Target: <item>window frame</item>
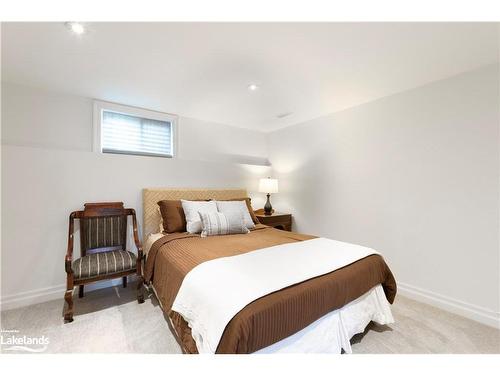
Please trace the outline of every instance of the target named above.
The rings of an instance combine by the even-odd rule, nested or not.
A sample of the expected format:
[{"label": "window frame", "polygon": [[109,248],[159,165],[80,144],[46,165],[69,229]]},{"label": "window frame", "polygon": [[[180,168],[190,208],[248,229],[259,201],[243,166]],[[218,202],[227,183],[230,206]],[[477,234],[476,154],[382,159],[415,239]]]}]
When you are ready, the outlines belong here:
[{"label": "window frame", "polygon": [[[93,151],[102,154],[111,154],[124,155],[143,156],[167,158],[175,158],[178,153],[177,130],[178,116],[171,114],[116,103],[94,100],[93,103]],[[134,116],[149,119],[169,122],[171,125],[171,155],[167,155],[152,153],[128,151],[125,150],[121,151],[111,151],[103,152],[102,147],[102,118],[103,111],[107,111],[119,113],[126,115]]]}]

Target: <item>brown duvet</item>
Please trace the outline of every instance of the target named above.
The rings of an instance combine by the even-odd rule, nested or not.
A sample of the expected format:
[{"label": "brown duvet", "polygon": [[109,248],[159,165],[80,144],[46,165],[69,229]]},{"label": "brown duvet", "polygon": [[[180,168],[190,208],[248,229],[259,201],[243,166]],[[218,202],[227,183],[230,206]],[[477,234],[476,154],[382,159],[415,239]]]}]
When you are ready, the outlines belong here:
[{"label": "brown duvet", "polygon": [[[326,314],[341,307],[359,297],[378,284],[382,284],[386,297],[391,304],[394,300],[396,292],[396,283],[391,272],[381,256],[377,255],[370,255],[338,270],[288,287],[255,300],[235,315],[226,327],[216,352],[221,353],[251,353],[283,339],[299,331]],[[197,353],[196,345],[191,335],[191,331],[184,319],[177,313],[170,310],[185,275],[193,268],[203,262],[222,257],[236,255],[271,246],[311,239],[316,237],[297,233],[282,231],[259,224],[248,234],[231,235],[202,238],[198,235],[183,233],[170,234],[161,238],[154,243],[148,254],[145,270],[145,278],[147,282],[152,282],[163,309],[169,316],[184,351],[188,353]]]}]

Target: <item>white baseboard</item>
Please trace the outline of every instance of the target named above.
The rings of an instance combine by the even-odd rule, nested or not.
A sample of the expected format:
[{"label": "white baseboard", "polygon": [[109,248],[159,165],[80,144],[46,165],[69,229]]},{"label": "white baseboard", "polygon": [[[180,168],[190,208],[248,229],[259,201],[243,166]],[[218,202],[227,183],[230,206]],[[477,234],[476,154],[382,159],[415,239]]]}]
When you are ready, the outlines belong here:
[{"label": "white baseboard", "polygon": [[65,289],[65,284],[61,284],[53,287],[42,288],[31,291],[10,295],[1,296],[1,309],[2,311],[14,309],[20,307],[31,305],[48,301],[58,299],[62,300],[64,295]]},{"label": "white baseboard", "polygon": [[[442,309],[487,325],[495,328],[500,329],[500,313],[436,293],[404,283],[398,282],[398,293],[411,299],[417,300]],[[65,291],[65,285],[62,284],[57,286],[39,289],[14,295],[2,296],[1,301],[1,309],[2,311],[49,301],[59,299],[63,300],[63,296]],[[90,291],[117,285],[121,284],[121,279],[114,279],[86,286],[86,290]]]},{"label": "white baseboard", "polygon": [[[64,283],[53,287],[42,288],[35,290],[11,295],[1,296],[0,310],[4,311],[35,304],[60,299],[62,303],[66,287]],[[85,291],[88,292],[117,285],[121,285],[121,278],[118,279],[108,280],[91,284],[85,286]],[[135,274],[128,277],[130,282],[135,281]]]},{"label": "white baseboard", "polygon": [[449,297],[420,288],[404,283],[398,282],[398,293],[404,296],[436,307],[447,311],[473,320],[478,322],[495,328],[500,329],[500,312],[496,312],[473,304],[468,303]]}]

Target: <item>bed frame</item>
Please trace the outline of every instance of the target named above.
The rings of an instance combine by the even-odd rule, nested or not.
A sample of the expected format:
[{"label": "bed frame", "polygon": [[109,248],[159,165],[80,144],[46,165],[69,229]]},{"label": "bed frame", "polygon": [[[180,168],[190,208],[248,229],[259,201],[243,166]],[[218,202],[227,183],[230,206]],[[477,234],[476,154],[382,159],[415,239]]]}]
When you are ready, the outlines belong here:
[{"label": "bed frame", "polygon": [[158,207],[157,202],[161,200],[177,200],[181,199],[192,200],[203,200],[208,199],[227,200],[248,197],[246,189],[201,189],[157,188],[145,188],[143,191],[143,242],[144,244],[149,234],[158,232],[161,219]]}]

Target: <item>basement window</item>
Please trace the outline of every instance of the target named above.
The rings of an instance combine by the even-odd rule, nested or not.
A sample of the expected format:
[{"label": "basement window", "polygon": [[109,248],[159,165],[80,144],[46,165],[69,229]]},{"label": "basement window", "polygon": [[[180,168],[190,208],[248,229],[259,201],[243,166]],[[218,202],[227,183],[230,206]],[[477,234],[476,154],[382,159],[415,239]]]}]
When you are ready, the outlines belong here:
[{"label": "basement window", "polygon": [[176,127],[177,117],[173,115],[144,109],[106,102],[94,101],[94,151],[106,153],[136,155],[166,157],[170,158],[174,156]]}]

